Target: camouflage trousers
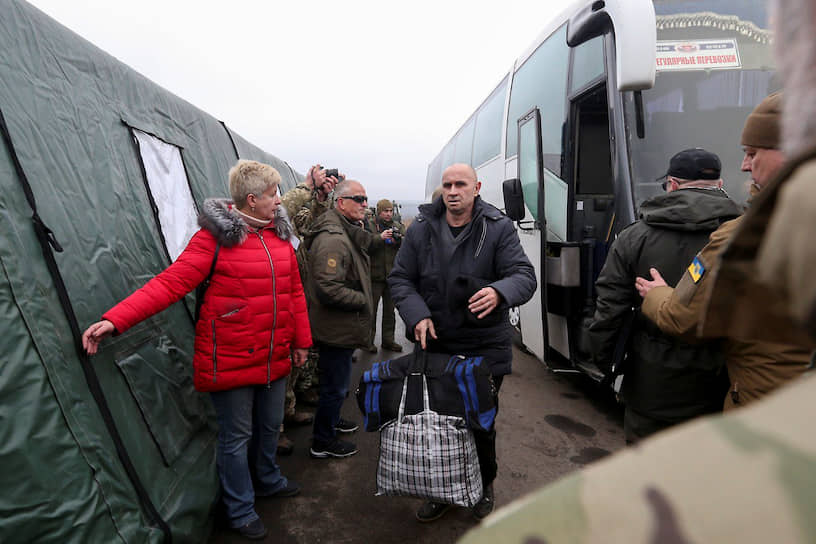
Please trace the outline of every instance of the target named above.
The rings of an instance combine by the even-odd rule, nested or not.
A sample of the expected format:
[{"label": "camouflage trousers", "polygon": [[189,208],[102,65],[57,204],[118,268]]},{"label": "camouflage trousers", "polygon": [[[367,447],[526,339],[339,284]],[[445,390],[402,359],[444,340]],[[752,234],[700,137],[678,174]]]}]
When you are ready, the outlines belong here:
[{"label": "camouflage trousers", "polygon": [[292,370],[287,379],[285,398],[285,408],[284,415],[290,417],[295,414],[296,406],[296,393],[300,393],[317,386],[317,368],[318,350],[315,348],[309,348],[306,362],[302,367],[298,368],[293,365]]}]

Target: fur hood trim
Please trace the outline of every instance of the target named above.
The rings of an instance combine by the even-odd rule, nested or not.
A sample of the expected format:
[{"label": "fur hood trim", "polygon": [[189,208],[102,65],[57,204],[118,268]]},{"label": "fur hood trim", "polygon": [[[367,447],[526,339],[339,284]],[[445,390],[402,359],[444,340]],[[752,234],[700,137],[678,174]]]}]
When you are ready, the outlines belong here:
[{"label": "fur hood trim", "polygon": [[[229,247],[240,245],[246,238],[249,228],[246,222],[240,217],[231,200],[211,198],[204,201],[198,220],[199,226],[211,233],[222,246]],[[290,222],[284,206],[280,205],[277,209],[273,227],[276,234],[281,240],[289,241],[293,235],[293,228]]]}]

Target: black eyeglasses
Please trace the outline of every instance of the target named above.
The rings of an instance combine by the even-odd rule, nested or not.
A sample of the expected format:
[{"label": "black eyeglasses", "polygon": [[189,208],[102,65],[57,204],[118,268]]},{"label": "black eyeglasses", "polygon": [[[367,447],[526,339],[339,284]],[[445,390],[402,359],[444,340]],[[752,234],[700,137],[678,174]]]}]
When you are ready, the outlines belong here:
[{"label": "black eyeglasses", "polygon": [[361,195],[354,195],[352,196],[342,196],[337,198],[342,199],[350,199],[354,201],[359,204],[362,204],[367,203],[367,196]]}]

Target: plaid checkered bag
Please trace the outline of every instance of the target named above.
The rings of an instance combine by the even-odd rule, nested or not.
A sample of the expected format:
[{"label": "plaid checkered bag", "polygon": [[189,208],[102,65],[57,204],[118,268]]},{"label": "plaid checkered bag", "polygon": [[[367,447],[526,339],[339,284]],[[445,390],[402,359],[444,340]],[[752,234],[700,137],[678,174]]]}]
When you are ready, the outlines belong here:
[{"label": "plaid checkered bag", "polygon": [[479,501],[483,493],[480,469],[473,434],[462,417],[439,415],[430,409],[427,380],[422,374],[424,411],[411,415],[404,415],[408,378],[404,378],[402,395],[397,419],[383,427],[380,432],[380,452],[376,479],[377,495],[398,496],[409,496],[467,507],[471,507]]}]

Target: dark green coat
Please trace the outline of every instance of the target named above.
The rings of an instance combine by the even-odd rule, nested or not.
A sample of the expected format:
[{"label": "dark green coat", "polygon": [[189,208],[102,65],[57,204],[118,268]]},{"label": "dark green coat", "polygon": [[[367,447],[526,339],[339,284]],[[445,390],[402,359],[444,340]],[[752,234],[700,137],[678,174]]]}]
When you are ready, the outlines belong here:
[{"label": "dark green coat", "polygon": [[[608,369],[623,319],[632,307],[640,308],[642,300],[635,289],[635,277],[651,278],[649,268],[656,268],[670,286],[675,286],[697,253],[708,241],[710,233],[722,223],[738,216],[741,210],[723,191],[688,188],[657,196],[644,202],[640,209],[640,220],[623,230],[612,245],[596,284],[596,310],[588,335],[595,362],[601,369]],[[629,358],[624,369],[623,396],[628,407],[645,416],[664,421],[675,422],[702,414],[721,410],[727,384],[723,369],[724,357],[717,345],[691,345],[665,333],[637,310],[630,338]]]},{"label": "dark green coat", "polygon": [[304,241],[308,264],[308,276],[305,283],[309,307],[309,314],[313,340],[318,343],[347,348],[364,347],[371,344],[371,316],[372,299],[368,249],[371,242],[371,234],[346,220],[336,209],[330,209],[315,220]]},{"label": "dark green coat", "polygon": [[398,233],[398,238],[391,243],[384,242],[373,244],[370,251],[371,267],[371,277],[372,281],[385,282],[393,266],[394,260],[401,244],[405,230],[402,224],[398,221],[394,220],[386,222],[376,217],[372,222],[373,233],[379,237],[378,235],[385,230],[392,229]]}]

